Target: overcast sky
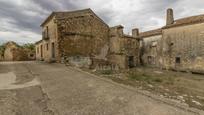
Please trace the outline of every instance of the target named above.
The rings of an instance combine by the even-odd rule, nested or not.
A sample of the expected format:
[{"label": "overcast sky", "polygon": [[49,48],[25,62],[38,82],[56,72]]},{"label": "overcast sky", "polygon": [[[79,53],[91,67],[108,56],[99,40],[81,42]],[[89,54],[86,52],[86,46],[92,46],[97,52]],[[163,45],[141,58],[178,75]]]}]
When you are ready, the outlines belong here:
[{"label": "overcast sky", "polygon": [[35,42],[41,39],[41,30],[40,25],[47,16],[53,11],[67,11],[88,8],[90,8],[110,26],[113,26],[121,24],[125,27],[125,33],[130,33],[132,28],[138,27],[141,31],[145,31],[161,27],[165,24],[165,17],[167,8],[174,8],[174,16],[176,19],[179,18],[184,17],[201,14],[204,14],[204,0],[0,0],[0,41],[5,41],[12,40],[18,42]]}]

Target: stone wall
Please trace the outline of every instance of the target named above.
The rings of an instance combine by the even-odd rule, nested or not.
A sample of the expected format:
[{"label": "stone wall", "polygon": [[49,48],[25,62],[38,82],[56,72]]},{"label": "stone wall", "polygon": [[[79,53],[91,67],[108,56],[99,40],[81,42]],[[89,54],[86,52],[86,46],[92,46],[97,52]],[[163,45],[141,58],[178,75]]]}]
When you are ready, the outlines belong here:
[{"label": "stone wall", "polygon": [[[34,55],[35,53],[29,49],[27,49],[17,45],[16,43],[12,42],[8,42],[5,46],[4,54],[2,58],[3,61],[26,61],[33,60],[35,59],[35,55]],[[31,59],[30,54],[33,54],[33,56]]]},{"label": "stone wall", "polygon": [[162,50],[161,47],[161,43],[162,35],[155,35],[153,36],[144,37],[143,36],[142,41],[140,45],[142,49],[143,47],[143,52],[141,56],[143,64],[146,66],[159,67],[160,67],[162,62],[161,51]]},{"label": "stone wall", "polygon": [[204,23],[199,23],[201,24],[188,25],[186,26],[174,27],[166,29],[163,30],[162,47],[163,63],[163,67],[168,69],[185,70],[185,71],[192,70],[199,70],[203,71],[204,69]]},{"label": "stone wall", "polygon": [[86,16],[80,16],[68,17],[61,19],[57,20],[59,39],[59,54],[62,58],[63,57],[71,58],[75,56],[80,57],[78,58],[83,59],[86,57],[93,58],[106,59],[106,57],[108,50],[108,43],[109,27],[95,16],[91,13],[89,12],[86,14],[82,14]]},{"label": "stone wall", "polygon": [[[126,36],[123,32],[123,27],[121,26],[115,26],[117,27],[112,27],[110,30],[110,45],[109,56],[109,61],[114,64],[118,66],[118,67],[122,69],[129,68],[131,66],[137,66],[139,63],[139,41],[135,38],[131,36],[127,35]],[[130,66],[129,58],[131,57],[132,59],[132,63]]]},{"label": "stone wall", "polygon": [[41,55],[41,52],[43,51],[40,51],[44,49],[41,49],[41,45],[43,48],[42,44],[43,46],[43,42],[41,41],[35,44],[35,47],[36,51],[35,49],[36,53],[36,60],[43,60],[43,55]]},{"label": "stone wall", "polygon": [[[57,57],[59,56],[58,53],[58,35],[57,26],[55,22],[55,17],[52,18],[52,19],[43,25],[42,30],[44,32],[46,32],[44,33],[48,35],[44,35],[44,37],[46,36],[47,38],[42,38],[43,40],[41,46],[42,44],[43,50],[42,48],[43,52],[43,60],[47,62],[57,61]],[[52,45],[54,44],[54,49]],[[52,54],[53,52],[54,50],[54,54]]]}]

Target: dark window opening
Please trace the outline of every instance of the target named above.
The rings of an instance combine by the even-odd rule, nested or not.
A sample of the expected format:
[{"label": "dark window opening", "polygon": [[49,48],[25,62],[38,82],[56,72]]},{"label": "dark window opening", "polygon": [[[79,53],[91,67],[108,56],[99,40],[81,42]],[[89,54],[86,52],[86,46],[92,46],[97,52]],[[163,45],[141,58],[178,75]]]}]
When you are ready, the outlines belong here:
[{"label": "dark window opening", "polygon": [[40,48],[41,53],[41,57],[43,57],[43,45],[41,45]]},{"label": "dark window opening", "polygon": [[47,25],[46,30],[46,37],[49,38],[49,29]]},{"label": "dark window opening", "polygon": [[128,59],[128,66],[129,68],[133,68],[135,66],[134,63],[134,56],[129,56]]},{"label": "dark window opening", "polygon": [[181,61],[180,57],[176,57],[175,61],[178,65],[179,63],[180,65]]},{"label": "dark window opening", "polygon": [[52,58],[55,58],[55,44],[53,42],[51,46],[52,50],[51,48],[52,52]]},{"label": "dark window opening", "polygon": [[30,57],[34,57],[34,54],[30,54]]}]

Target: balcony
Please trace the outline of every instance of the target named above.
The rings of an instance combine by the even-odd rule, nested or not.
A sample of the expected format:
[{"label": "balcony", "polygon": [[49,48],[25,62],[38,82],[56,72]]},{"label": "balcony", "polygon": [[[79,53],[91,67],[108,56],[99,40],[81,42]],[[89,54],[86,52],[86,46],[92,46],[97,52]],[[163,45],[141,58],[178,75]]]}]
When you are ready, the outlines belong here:
[{"label": "balcony", "polygon": [[42,31],[42,39],[45,40],[49,40],[49,36],[48,32],[44,31],[43,33]]}]

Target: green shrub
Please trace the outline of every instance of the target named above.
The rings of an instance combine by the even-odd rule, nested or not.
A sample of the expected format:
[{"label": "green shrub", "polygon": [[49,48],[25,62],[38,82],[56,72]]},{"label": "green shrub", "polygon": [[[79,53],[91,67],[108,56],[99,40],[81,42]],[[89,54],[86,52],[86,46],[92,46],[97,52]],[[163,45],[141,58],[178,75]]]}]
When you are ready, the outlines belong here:
[{"label": "green shrub", "polygon": [[101,73],[105,75],[109,75],[113,74],[113,71],[111,70],[102,70]]}]

